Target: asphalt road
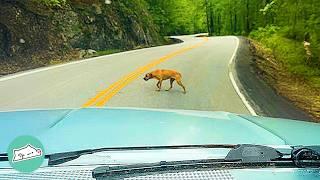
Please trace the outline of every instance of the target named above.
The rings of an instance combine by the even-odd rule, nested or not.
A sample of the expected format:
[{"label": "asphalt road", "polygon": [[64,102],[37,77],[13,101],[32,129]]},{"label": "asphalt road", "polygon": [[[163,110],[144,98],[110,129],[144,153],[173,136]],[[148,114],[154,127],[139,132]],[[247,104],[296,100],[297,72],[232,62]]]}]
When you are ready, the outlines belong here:
[{"label": "asphalt road", "polygon": [[[155,47],[125,52],[71,63],[67,64],[33,70],[0,78],[0,110],[33,109],[62,108],[74,108],[98,106],[129,107],[138,107],[172,109],[204,110],[215,111],[225,111],[243,114],[250,114],[246,106],[237,93],[231,82],[229,75],[229,63],[233,55],[237,49],[237,39],[234,37],[221,37],[199,38],[192,36],[179,36],[184,42],[179,44]],[[169,86],[169,82],[164,80],[162,92],[156,92],[156,81],[151,80],[146,82],[142,79],[145,73],[158,68],[174,69],[182,73],[184,83],[187,89],[187,94],[183,94],[181,88],[175,84],[173,89],[169,92],[165,91]]]}]

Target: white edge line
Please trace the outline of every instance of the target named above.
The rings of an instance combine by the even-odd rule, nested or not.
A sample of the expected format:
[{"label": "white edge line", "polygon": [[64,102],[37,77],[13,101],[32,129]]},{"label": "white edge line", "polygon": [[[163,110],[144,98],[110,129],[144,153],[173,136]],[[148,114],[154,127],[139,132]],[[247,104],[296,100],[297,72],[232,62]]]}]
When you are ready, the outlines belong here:
[{"label": "white edge line", "polygon": [[[5,81],[32,74],[41,72],[58,68],[70,65],[72,65],[89,62],[89,61],[98,60],[104,58],[126,54],[142,51],[146,49],[155,48],[160,48],[166,46],[176,45],[180,45],[181,43],[177,43],[179,44],[160,45],[160,46],[149,47],[140,49],[136,49],[112,54],[106,55],[90,58],[85,59],[81,60],[74,60],[74,61],[56,65],[49,66],[47,67],[42,67],[34,69],[24,71],[11,74],[0,77],[0,82]],[[185,42],[181,42],[183,43]]]},{"label": "white edge line", "polygon": [[232,36],[236,39],[237,43],[236,47],[232,56],[230,60],[228,65],[229,67],[229,77],[234,88],[240,98],[248,110],[253,116],[257,116],[257,114],[252,107],[243,94],[240,90],[236,83],[234,76],[231,69],[232,63],[234,63],[235,58],[240,44],[239,39],[239,38]]},{"label": "white edge line", "polygon": [[118,53],[110,54],[108,55],[95,57],[82,60],[77,60],[70,62],[64,63],[62,64],[45,67],[35,68],[37,69],[28,70],[7,75],[0,78],[0,82],[8,80],[13,79],[24,76],[41,72],[58,68],[70,65],[72,65],[89,62],[90,61],[101,59],[106,57],[110,57],[122,54],[126,54],[127,53],[136,51],[137,50],[133,50],[131,51],[122,52]]}]

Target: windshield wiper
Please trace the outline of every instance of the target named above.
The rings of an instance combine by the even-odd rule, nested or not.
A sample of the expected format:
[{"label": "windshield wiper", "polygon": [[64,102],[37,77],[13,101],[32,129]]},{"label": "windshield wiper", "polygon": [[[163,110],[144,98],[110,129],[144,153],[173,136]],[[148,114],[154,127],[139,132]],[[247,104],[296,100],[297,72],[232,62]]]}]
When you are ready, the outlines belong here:
[{"label": "windshield wiper", "polygon": [[162,172],[171,172],[169,171],[177,172],[187,170],[196,170],[217,169],[240,168],[257,168],[273,166],[274,167],[288,167],[288,164],[292,164],[292,162],[282,162],[276,163],[272,162],[264,163],[244,163],[237,161],[228,161],[224,159],[207,159],[203,160],[199,160],[177,161],[170,161],[172,162],[163,161],[156,163],[135,164],[131,165],[113,166],[102,166],[95,168],[92,172],[92,178],[99,178],[108,177],[110,179],[119,179],[119,177],[142,174],[147,174],[155,172],[157,173]]},{"label": "windshield wiper", "polygon": [[156,163],[148,163],[132,165],[114,166],[102,166],[95,168],[92,172],[93,178],[106,177],[114,177],[136,175],[142,173],[158,172],[175,170],[174,171],[193,169],[199,169],[197,170],[212,168],[216,169],[223,168],[240,168],[283,167],[287,168],[302,167],[320,167],[320,146],[297,147],[293,147],[292,152],[290,157],[283,157],[289,154],[284,154],[271,147],[258,145],[242,144],[244,145],[239,145],[232,149],[224,159],[211,159],[199,160],[177,161],[173,161],[169,162],[163,161]]},{"label": "windshield wiper", "polygon": [[190,148],[193,149],[200,148],[198,149],[209,148],[225,148],[232,149],[236,147],[237,147],[237,145],[233,145],[227,144],[223,145],[210,144],[206,145],[187,145],[167,146],[151,146],[131,147],[124,147],[108,148],[90,149],[86,150],[76,151],[61,153],[57,153],[45,156],[50,159],[49,160],[48,165],[52,166],[54,165],[58,165],[78,158],[84,155],[93,154],[93,153],[111,151],[118,151],[139,150],[154,150],[175,149],[186,149]]},{"label": "windshield wiper", "polygon": [[[205,160],[206,163],[217,162],[233,163],[233,165],[249,163],[250,165],[254,164],[258,164],[277,163],[278,165],[286,161],[287,165],[292,165],[296,167],[320,167],[320,146],[293,146],[292,149],[291,154],[283,154],[271,147],[265,146],[245,144],[241,145],[221,144],[209,144],[207,145],[188,145],[166,146],[154,146],[132,147],[101,148],[95,149],[91,149],[61,153],[57,153],[44,156],[49,159],[48,165],[50,166],[57,165],[76,159],[84,155],[91,154],[99,152],[114,151],[143,150],[151,150],[174,149],[190,149],[217,148],[222,148],[231,149],[227,156],[223,159]],[[8,161],[7,154],[0,154],[0,161]],[[290,157],[282,157],[285,155],[290,155]]]}]

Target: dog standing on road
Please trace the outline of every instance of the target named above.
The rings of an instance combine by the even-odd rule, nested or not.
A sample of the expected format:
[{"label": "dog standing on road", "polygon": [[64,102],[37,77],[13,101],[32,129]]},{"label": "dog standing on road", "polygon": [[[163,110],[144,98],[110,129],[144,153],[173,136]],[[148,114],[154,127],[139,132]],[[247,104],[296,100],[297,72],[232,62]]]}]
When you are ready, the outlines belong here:
[{"label": "dog standing on road", "polygon": [[172,86],[174,81],[176,81],[178,85],[180,85],[183,89],[185,94],[186,92],[185,86],[184,86],[181,81],[182,77],[180,73],[176,71],[172,70],[169,70],[159,69],[154,71],[147,73],[143,79],[146,81],[147,81],[150,79],[157,79],[158,81],[157,86],[159,91],[161,90],[162,82],[163,80],[167,80],[170,79],[170,88],[166,90],[168,91],[171,90],[173,86]]}]

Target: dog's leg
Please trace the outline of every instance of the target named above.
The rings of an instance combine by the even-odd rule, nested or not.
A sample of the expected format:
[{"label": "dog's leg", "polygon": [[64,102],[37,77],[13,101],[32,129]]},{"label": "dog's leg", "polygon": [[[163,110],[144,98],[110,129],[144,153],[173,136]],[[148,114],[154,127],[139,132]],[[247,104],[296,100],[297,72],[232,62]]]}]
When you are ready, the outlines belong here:
[{"label": "dog's leg", "polygon": [[161,90],[162,82],[164,80],[160,79],[158,83],[159,83],[158,89],[159,87],[158,91],[160,91]]},{"label": "dog's leg", "polygon": [[160,79],[157,84],[156,84],[158,88],[157,92],[158,91],[160,91]]},{"label": "dog's leg", "polygon": [[170,81],[170,88],[165,91],[167,91],[171,90],[173,86],[173,82],[176,80],[173,78],[171,78]]},{"label": "dog's leg", "polygon": [[181,81],[178,81],[177,79],[177,84],[181,86],[183,88],[184,92],[185,94],[186,92],[186,90],[184,86]]}]

